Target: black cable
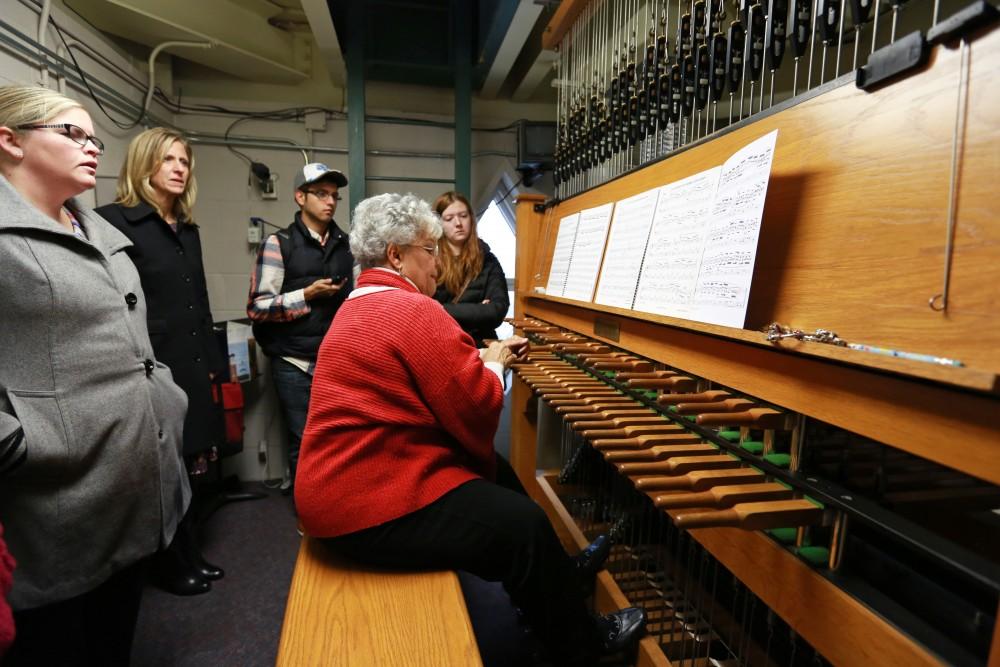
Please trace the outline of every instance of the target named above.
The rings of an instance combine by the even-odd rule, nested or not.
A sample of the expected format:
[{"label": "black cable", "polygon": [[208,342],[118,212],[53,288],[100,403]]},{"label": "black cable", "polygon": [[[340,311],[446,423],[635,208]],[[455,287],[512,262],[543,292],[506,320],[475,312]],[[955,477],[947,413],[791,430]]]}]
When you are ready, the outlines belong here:
[{"label": "black cable", "polygon": [[[491,200],[491,205],[494,201],[498,204],[504,201],[518,185],[520,185],[524,179],[523,174],[514,184],[507,189],[503,196],[498,199]],[[489,203],[487,207],[477,214],[476,218],[477,223],[489,208]]]},{"label": "black cable", "polygon": [[50,15],[48,20],[56,30],[81,79],[88,91],[91,97],[103,113],[120,129],[125,130],[129,130],[137,126],[141,121],[145,115],[145,110],[141,111],[139,117],[129,124],[125,125],[121,123],[111,115],[103,105],[91,86],[68,44],[59,26]]},{"label": "black cable", "polygon": [[232,129],[239,123],[249,119],[246,116],[235,120],[226,128],[223,139],[226,144],[227,149],[244,160],[250,165],[254,165],[254,161],[248,156],[232,147],[229,142],[229,135]]}]

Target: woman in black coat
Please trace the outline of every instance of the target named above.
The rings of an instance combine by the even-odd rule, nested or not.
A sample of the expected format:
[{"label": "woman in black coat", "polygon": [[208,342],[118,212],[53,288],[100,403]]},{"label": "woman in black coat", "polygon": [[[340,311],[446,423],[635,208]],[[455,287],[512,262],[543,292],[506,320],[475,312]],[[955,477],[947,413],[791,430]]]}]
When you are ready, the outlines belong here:
[{"label": "woman in black coat", "polygon": [[[213,399],[212,378],[228,372],[213,333],[198,227],[192,221],[192,208],[196,194],[192,151],[183,136],[167,128],[150,128],[133,139],[119,177],[116,202],[96,210],[134,243],[127,251],[138,270],[147,302],[147,325],[156,357],[171,369],[174,381],[186,392],[189,402],[185,421],[183,451],[191,476],[207,471],[207,459],[215,457],[224,440],[223,413]],[[210,591],[210,580],[222,577],[222,570],[204,561],[196,544],[193,523],[194,510],[189,510],[171,547],[158,557],[154,568],[162,586],[175,594],[190,595]]]},{"label": "woman in black coat", "polygon": [[484,339],[496,339],[496,328],[503,320],[509,308],[507,281],[499,261],[486,244],[477,237],[475,216],[467,199],[459,193],[451,191],[438,196],[434,207],[441,219],[444,232],[439,242],[440,271],[437,290],[434,297],[474,340],[477,347],[485,347]]}]

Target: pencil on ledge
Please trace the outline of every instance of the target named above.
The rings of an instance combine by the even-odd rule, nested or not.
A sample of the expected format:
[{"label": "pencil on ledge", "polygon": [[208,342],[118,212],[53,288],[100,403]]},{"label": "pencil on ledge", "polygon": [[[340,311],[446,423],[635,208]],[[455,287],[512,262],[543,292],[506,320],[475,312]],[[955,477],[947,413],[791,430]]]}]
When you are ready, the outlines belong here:
[{"label": "pencil on ledge", "polygon": [[911,360],[933,363],[947,366],[960,367],[964,366],[964,362],[948,358],[927,354],[909,352],[861,344],[852,343],[848,343],[847,347],[851,349],[882,355]]}]

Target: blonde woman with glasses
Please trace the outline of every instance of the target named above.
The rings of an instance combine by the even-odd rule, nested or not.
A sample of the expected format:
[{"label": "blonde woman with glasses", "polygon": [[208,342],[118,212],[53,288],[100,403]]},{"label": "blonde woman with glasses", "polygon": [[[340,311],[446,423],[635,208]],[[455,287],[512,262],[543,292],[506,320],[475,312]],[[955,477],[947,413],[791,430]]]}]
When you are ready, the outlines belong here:
[{"label": "blonde woman with glasses", "polygon": [[156,361],[146,328],[146,302],[138,274],[126,251],[129,239],[73,198],[94,187],[103,147],[88,113],[75,101],[42,87],[0,86],[0,267],[0,463],[0,518],[8,546],[17,563],[10,595],[17,635],[3,663],[5,667],[28,665],[127,665],[144,581],[142,561],[170,541],[191,497],[180,452],[186,399],[167,367]]},{"label": "blonde woman with glasses", "polygon": [[[133,137],[119,175],[116,202],[96,209],[132,242],[127,251],[139,272],[147,303],[147,325],[156,358],[170,367],[175,381],[188,396],[188,412],[185,420],[183,450],[197,503],[199,496],[196,478],[208,470],[208,460],[216,458],[224,443],[223,413],[213,399],[212,378],[229,372],[215,339],[203,264],[199,229],[192,216],[197,190],[194,174],[194,158],[189,142],[178,132],[165,128],[151,128]],[[211,581],[224,576],[220,568],[205,561],[198,545],[193,506],[181,524],[175,541],[153,561],[153,578],[164,590],[179,595],[193,595],[210,591]]]}]

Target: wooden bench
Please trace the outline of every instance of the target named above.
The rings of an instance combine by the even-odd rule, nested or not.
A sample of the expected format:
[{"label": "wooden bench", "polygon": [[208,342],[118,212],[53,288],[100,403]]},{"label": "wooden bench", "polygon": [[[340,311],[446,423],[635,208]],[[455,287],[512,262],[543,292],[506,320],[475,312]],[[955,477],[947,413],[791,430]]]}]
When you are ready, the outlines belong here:
[{"label": "wooden bench", "polygon": [[378,667],[382,666],[435,667],[481,667],[482,663],[456,574],[450,571],[404,572],[365,567],[336,557],[315,540],[304,536],[299,550],[286,608],[276,665],[280,667]]}]

